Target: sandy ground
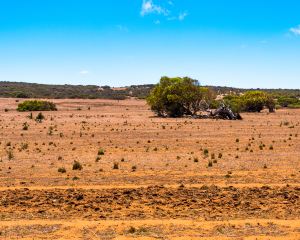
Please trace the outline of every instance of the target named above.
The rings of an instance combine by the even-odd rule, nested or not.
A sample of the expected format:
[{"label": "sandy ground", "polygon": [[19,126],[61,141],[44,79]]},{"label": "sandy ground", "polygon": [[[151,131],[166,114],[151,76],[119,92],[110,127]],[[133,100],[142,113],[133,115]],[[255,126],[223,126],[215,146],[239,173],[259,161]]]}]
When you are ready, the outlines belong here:
[{"label": "sandy ground", "polygon": [[[46,120],[40,123],[28,118],[29,113],[20,113],[15,111],[18,103],[16,99],[0,99],[0,239],[265,239],[300,239],[300,135],[300,110],[280,110],[273,114],[265,112],[258,114],[243,114],[243,121],[156,118],[143,100],[114,101],[110,100],[53,100],[58,106],[58,112],[44,112]],[[74,161],[80,162],[83,170],[72,170]],[[25,122],[29,125],[28,130],[22,130]],[[65,168],[65,173],[58,172],[58,168]],[[104,155],[98,155],[100,149],[104,150]]]}]

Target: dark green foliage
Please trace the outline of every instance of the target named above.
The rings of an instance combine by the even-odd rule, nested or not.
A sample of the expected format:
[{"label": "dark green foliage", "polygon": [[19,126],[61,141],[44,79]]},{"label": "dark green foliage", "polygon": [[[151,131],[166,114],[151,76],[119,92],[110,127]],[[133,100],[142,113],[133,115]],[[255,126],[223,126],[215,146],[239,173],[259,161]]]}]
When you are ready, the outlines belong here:
[{"label": "dark green foliage", "polygon": [[111,88],[107,86],[102,87],[91,85],[84,86],[80,85],[54,85],[38,84],[28,83],[6,82],[0,82],[0,97],[25,98],[36,98],[59,99],[63,99],[67,98],[76,99],[111,99],[120,100],[125,99],[129,96],[137,96],[141,95],[145,97],[149,94],[150,88],[142,86],[133,87],[129,87],[124,90],[123,89],[117,90]]},{"label": "dark green foliage", "polygon": [[104,155],[105,153],[104,148],[103,150],[102,148],[98,150],[98,155]]},{"label": "dark green foliage", "polygon": [[221,102],[217,100],[212,100],[209,105],[209,108],[212,109],[216,109],[220,107],[221,106]]},{"label": "dark green foliage", "polygon": [[24,101],[24,102],[19,104],[17,110],[21,112],[30,111],[56,111],[57,109],[55,104],[51,102],[46,101],[34,100],[27,100],[29,101]]},{"label": "dark green foliage", "polygon": [[58,167],[58,172],[62,173],[66,173],[66,169],[64,167],[60,167],[59,169]]},{"label": "dark green foliage", "polygon": [[151,110],[155,112],[159,116],[177,117],[181,117],[184,115],[195,115],[200,109],[202,100],[208,100],[212,99],[212,95],[208,88],[200,87],[198,81],[187,77],[183,78],[176,78],[162,77],[159,84],[152,90],[147,100],[148,104],[151,106]]},{"label": "dark green foliage", "polygon": [[36,116],[35,120],[40,123],[43,122],[41,121],[45,119],[45,117],[44,116],[41,112]]},{"label": "dark green foliage", "polygon": [[80,162],[76,161],[74,161],[73,166],[73,168],[71,169],[76,170],[82,170],[82,166]]},{"label": "dark green foliage", "polygon": [[292,105],[292,106],[295,105],[300,105],[300,101],[297,97],[281,96],[279,98],[278,96],[277,103],[282,107],[288,107]]},{"label": "dark green foliage", "polygon": [[208,149],[204,149],[203,151],[204,155],[208,155],[209,152]]},{"label": "dark green foliage", "polygon": [[[120,100],[125,99],[128,97],[136,97],[144,100],[155,86],[154,84],[140,85],[134,85],[119,89],[114,89],[107,86],[103,86],[99,88],[99,86],[91,85],[84,86],[82,85],[53,85],[39,84],[16,82],[0,82],[0,97],[27,98],[35,98],[58,99],[72,98],[75,99],[113,99]],[[300,98],[300,89],[265,89],[262,91],[273,95],[276,100],[281,96],[295,98]],[[245,89],[235,88],[230,87],[206,86],[214,92],[221,94],[229,94],[233,92],[237,94],[244,93],[250,90]],[[211,108],[216,108],[217,101],[209,103]],[[288,105],[294,105],[292,102]]]}]

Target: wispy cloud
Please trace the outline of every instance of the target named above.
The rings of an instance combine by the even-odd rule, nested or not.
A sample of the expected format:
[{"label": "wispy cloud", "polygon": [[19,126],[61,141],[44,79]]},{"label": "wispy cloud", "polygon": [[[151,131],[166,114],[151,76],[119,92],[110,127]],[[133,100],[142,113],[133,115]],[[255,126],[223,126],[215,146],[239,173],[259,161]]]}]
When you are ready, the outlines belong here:
[{"label": "wispy cloud", "polygon": [[290,28],[290,32],[297,36],[300,36],[300,25],[299,25],[296,27]]},{"label": "wispy cloud", "polygon": [[89,71],[85,70],[81,70],[79,73],[82,75],[88,75],[89,73]]},{"label": "wispy cloud", "polygon": [[188,14],[185,10],[185,12],[180,13],[178,17],[178,20],[183,21],[188,15]]},{"label": "wispy cloud", "polygon": [[148,14],[157,14],[161,15],[162,14],[166,16],[169,14],[169,10],[162,7],[162,6],[154,4],[152,0],[143,0],[142,6],[140,14],[143,16],[147,15]]},{"label": "wispy cloud", "polygon": [[[171,9],[174,7],[174,2],[171,0],[166,0],[160,1],[161,5],[157,4],[157,0],[155,3],[154,0],[143,0],[141,9],[140,14],[142,16],[153,14],[160,15],[162,15],[166,20],[171,21],[182,21],[188,16],[188,12],[186,11],[181,11],[176,13],[172,13]],[[161,19],[158,19],[153,22],[157,25],[161,23]]]}]

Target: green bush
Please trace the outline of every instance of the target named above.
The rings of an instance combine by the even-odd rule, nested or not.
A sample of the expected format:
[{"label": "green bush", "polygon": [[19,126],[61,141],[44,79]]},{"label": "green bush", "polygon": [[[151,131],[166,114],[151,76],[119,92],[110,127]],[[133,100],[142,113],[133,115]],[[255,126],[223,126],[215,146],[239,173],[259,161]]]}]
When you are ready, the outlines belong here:
[{"label": "green bush", "polygon": [[294,104],[290,104],[286,107],[296,109],[300,108],[300,100],[299,103]]},{"label": "green bush", "polygon": [[229,95],[224,98],[225,103],[230,106],[234,113],[235,112],[259,112],[263,110],[265,106],[266,107],[268,108],[270,112],[273,112],[275,108],[275,102],[272,96],[265,92],[261,91],[250,91],[243,93],[245,94],[240,96],[238,95]]},{"label": "green bush", "polygon": [[262,111],[264,107],[267,107],[274,110],[275,106],[275,102],[274,101],[270,95],[262,91],[248,91],[242,96],[243,106],[243,110],[247,112],[258,112]]},{"label": "green bush", "polygon": [[300,106],[300,101],[295,97],[291,97],[281,96],[277,99],[277,103],[281,106],[283,107],[287,107],[297,104],[295,105],[299,104]]},{"label": "green bush", "polygon": [[181,117],[185,115],[194,115],[201,109],[201,100],[208,100],[212,99],[212,93],[206,88],[200,87],[198,81],[187,77],[183,78],[176,78],[162,77],[159,84],[158,83],[147,98],[147,101],[151,108],[158,116],[177,117]]},{"label": "green bush", "polygon": [[54,103],[47,101],[33,100],[29,100],[23,102],[18,105],[17,111],[23,112],[28,111],[57,111],[56,105]]}]

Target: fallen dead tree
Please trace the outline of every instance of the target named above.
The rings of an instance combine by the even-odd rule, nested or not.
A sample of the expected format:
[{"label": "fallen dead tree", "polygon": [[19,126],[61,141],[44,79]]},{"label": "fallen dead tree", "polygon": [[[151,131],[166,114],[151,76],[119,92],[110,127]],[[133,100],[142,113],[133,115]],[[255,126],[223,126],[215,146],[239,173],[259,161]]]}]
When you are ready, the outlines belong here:
[{"label": "fallen dead tree", "polygon": [[209,110],[208,104],[206,105],[203,104],[203,106],[208,106],[204,108],[203,107],[202,112],[192,115],[187,116],[193,118],[198,119],[215,119],[234,120],[242,120],[242,118],[240,114],[238,113],[234,113],[230,107],[225,105],[223,102],[220,107],[214,110],[210,109]]},{"label": "fallen dead tree", "polygon": [[231,110],[232,109],[224,104],[222,104],[219,108],[211,112],[210,116],[213,118],[221,119],[234,120],[242,120],[242,118],[239,113],[235,113]]}]

